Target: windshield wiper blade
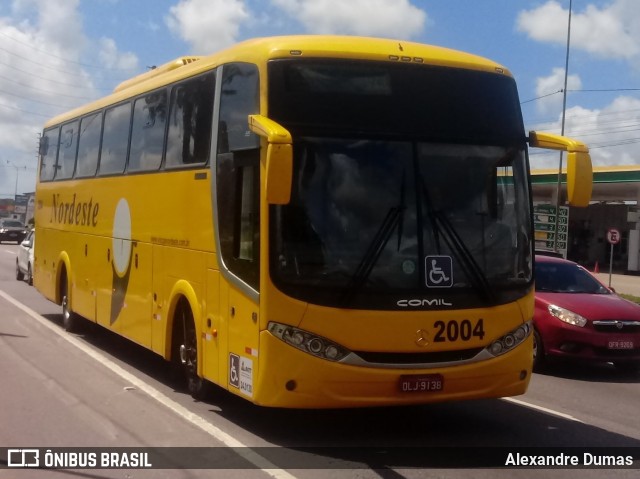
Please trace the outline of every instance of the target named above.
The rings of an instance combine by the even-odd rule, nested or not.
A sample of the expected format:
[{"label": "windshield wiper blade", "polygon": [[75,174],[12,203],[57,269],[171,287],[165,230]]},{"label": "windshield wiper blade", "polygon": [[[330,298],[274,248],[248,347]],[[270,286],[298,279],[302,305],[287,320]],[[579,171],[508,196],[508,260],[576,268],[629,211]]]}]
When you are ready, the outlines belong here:
[{"label": "windshield wiper blade", "polygon": [[407,171],[403,170],[401,187],[400,196],[400,203],[398,207],[400,209],[398,221],[397,249],[397,251],[400,251],[401,244],[403,235],[404,225],[404,212],[406,208],[406,202],[405,198],[406,190],[406,185],[405,181],[406,177],[406,172]]},{"label": "windshield wiper blade", "polygon": [[496,297],[494,292],[485,274],[456,230],[451,223],[442,212],[434,211],[433,213],[435,221],[442,225],[442,231],[446,232],[445,239],[451,249],[455,251],[476,290],[486,299],[491,303],[495,303]]},{"label": "windshield wiper blade", "polygon": [[392,233],[399,224],[403,213],[404,208],[402,205],[390,208],[378,230],[374,236],[354,273],[348,285],[342,298],[343,303],[348,303],[366,282],[386,245],[391,237]]},{"label": "windshield wiper blade", "polygon": [[397,244],[397,249],[399,252],[402,240],[404,219],[404,212],[406,208],[406,173],[403,169],[402,179],[400,189],[400,201],[397,206],[390,208],[373,238],[354,273],[346,289],[342,299],[347,304],[367,281],[382,252],[390,239],[393,232],[396,228],[398,229]]},{"label": "windshield wiper blade", "polygon": [[470,279],[474,287],[484,298],[493,303],[495,302],[495,294],[484,273],[454,227],[442,212],[435,210],[427,188],[423,181],[420,183],[423,198],[426,203],[427,215],[431,224],[431,229],[433,234],[437,252],[441,253],[440,237],[442,236],[449,247],[456,255],[461,262],[465,271]]}]

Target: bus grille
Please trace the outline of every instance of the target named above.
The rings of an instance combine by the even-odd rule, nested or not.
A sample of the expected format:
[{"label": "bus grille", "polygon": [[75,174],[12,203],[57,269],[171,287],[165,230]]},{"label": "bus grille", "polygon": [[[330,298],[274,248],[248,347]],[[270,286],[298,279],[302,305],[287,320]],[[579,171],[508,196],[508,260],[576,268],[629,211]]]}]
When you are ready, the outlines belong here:
[{"label": "bus grille", "polygon": [[471,359],[481,352],[483,348],[436,352],[412,353],[378,352],[373,352],[355,351],[354,353],[368,363],[389,364],[418,364],[441,363],[453,362],[467,360]]}]

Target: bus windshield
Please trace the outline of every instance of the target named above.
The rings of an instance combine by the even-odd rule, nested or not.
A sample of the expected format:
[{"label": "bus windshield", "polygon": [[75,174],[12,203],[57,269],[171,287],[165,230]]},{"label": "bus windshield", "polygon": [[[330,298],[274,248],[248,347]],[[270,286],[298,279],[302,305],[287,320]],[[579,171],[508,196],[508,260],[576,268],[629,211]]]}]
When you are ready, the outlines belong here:
[{"label": "bus windshield", "polygon": [[[505,119],[514,120],[510,83],[504,83],[501,76],[476,73],[490,92],[498,88],[491,80],[508,87],[502,100],[495,94],[490,121],[475,108],[490,110],[485,99],[463,105],[458,104],[469,99],[470,91],[439,90],[437,102],[432,95],[420,95],[424,73],[421,69],[399,71],[375,67],[376,81],[365,82],[362,71],[337,68],[335,89],[325,67],[323,82],[312,76],[317,85],[306,88],[323,96],[298,94],[301,87],[295,86],[290,111],[282,107],[283,96],[273,118],[289,128],[294,138],[294,176],[291,202],[285,206],[271,206],[271,275],[276,285],[288,294],[313,303],[345,307],[363,307],[371,309],[466,307],[505,303],[525,294],[531,283],[532,274],[527,165],[521,122],[506,124]],[[413,72],[418,76],[404,81],[396,102],[382,101],[386,114],[372,120],[369,106],[361,116],[351,110],[347,98],[366,105],[382,97],[394,98],[394,80]],[[344,127],[318,128],[319,116],[326,115],[342,93],[352,89],[344,76],[358,76],[356,94],[345,95],[341,104],[333,106]],[[441,121],[420,129],[425,109]],[[446,110],[459,111],[464,108],[468,113],[465,120],[454,122]],[[431,74],[455,78],[450,69],[428,68]],[[414,111],[414,118],[386,125],[389,116],[399,118]],[[404,108],[407,101],[422,103],[422,109],[413,104]],[[471,82],[472,91],[482,86]],[[495,119],[494,129],[486,125]],[[480,123],[474,130],[472,119]]]}]

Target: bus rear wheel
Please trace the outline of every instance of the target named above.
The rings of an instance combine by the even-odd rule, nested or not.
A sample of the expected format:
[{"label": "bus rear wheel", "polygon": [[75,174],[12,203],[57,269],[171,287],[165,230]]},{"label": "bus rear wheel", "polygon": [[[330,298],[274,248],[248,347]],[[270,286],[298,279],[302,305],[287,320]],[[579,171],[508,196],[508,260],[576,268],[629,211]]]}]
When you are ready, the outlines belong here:
[{"label": "bus rear wheel", "polygon": [[205,379],[198,375],[198,344],[194,320],[192,312],[185,300],[181,300],[177,309],[177,321],[180,326],[180,335],[181,339],[178,349],[178,357],[182,366],[188,392],[194,399],[199,400],[205,399],[210,393],[211,389],[211,384]]},{"label": "bus rear wheel", "polygon": [[78,315],[71,310],[69,295],[68,284],[66,274],[64,274],[61,279],[61,292],[60,294],[62,310],[62,324],[64,329],[69,332],[76,332],[79,328],[80,319]]}]

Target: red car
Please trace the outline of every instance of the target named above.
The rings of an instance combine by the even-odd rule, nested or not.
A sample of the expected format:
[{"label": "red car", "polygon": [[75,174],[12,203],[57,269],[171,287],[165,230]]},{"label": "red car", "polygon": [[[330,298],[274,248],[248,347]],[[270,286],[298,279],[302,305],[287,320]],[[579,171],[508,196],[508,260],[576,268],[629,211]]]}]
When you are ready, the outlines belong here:
[{"label": "red car", "polygon": [[573,262],[558,258],[543,256],[536,256],[535,264],[536,284],[534,320],[534,369],[542,366],[546,357],[550,356],[607,362],[612,362],[617,368],[627,371],[637,371],[640,367],[640,306],[622,298],[603,285],[584,268]]}]

